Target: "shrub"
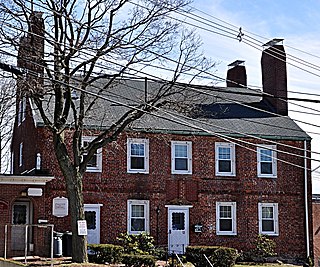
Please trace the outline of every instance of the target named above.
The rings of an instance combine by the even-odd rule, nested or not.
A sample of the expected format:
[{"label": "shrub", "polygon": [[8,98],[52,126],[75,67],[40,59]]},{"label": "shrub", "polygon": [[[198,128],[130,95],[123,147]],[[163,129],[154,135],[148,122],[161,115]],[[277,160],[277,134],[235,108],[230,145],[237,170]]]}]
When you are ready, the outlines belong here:
[{"label": "shrub", "polygon": [[120,241],[124,249],[125,253],[130,254],[144,254],[148,255],[149,254],[153,254],[155,248],[154,243],[154,238],[148,234],[144,233],[143,233],[136,235],[125,233],[121,233],[117,239]]},{"label": "shrub", "polygon": [[237,259],[239,255],[236,249],[223,247],[221,247],[214,251],[214,253],[209,259],[212,264],[217,267],[229,267],[234,266]]},{"label": "shrub", "polygon": [[125,264],[126,267],[142,267],[140,266],[149,267],[155,267],[156,265],[156,258],[150,255],[140,255],[126,254],[124,255],[123,256],[122,263]]},{"label": "shrub", "polygon": [[204,256],[205,254],[207,257],[214,266],[233,266],[238,256],[238,253],[236,249],[216,246],[190,246],[186,248],[186,252],[187,260],[191,262],[197,267],[210,267],[210,265]]},{"label": "shrub", "polygon": [[124,251],[122,247],[120,246],[109,244],[91,244],[87,246],[91,253],[88,255],[89,259],[89,261],[96,263],[107,263],[105,262],[112,263],[116,263],[121,262],[122,258],[123,251]]},{"label": "shrub", "polygon": [[258,260],[263,261],[264,259],[264,258],[276,256],[275,249],[276,245],[274,241],[268,238],[267,236],[263,235],[258,235],[258,239],[257,237],[255,248],[253,252],[253,256]]}]

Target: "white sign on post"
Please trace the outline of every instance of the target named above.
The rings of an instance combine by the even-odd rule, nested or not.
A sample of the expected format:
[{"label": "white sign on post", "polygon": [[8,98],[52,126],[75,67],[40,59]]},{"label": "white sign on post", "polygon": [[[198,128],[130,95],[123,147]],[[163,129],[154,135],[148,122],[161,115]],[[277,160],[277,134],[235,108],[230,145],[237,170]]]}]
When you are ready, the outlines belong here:
[{"label": "white sign on post", "polygon": [[77,221],[78,225],[78,235],[87,235],[87,221],[85,220],[79,220]]}]

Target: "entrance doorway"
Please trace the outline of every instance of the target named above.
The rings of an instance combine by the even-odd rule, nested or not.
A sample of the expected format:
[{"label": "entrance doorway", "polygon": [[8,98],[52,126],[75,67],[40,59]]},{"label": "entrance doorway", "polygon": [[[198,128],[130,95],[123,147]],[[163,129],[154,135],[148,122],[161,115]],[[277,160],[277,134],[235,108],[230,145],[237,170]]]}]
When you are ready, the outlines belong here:
[{"label": "entrance doorway", "polygon": [[31,223],[31,221],[30,202],[24,201],[17,201],[13,204],[12,209],[12,221],[11,244],[12,250],[21,251],[21,250],[25,250],[26,246],[29,244],[30,236],[28,236],[28,232],[27,225]]},{"label": "entrance doorway", "polygon": [[85,214],[85,218],[87,222],[87,234],[88,232],[87,238],[88,244],[100,244],[100,208],[103,204],[85,204],[84,206]]},{"label": "entrance doorway", "polygon": [[193,206],[167,206],[168,210],[168,247],[169,253],[184,254],[186,248],[189,244],[189,208]]}]

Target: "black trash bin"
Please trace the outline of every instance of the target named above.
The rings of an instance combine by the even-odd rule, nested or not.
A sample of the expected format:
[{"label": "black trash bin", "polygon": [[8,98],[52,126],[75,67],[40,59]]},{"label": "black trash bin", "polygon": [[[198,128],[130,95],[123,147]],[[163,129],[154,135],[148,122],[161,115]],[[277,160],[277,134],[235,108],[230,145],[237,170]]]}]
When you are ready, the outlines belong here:
[{"label": "black trash bin", "polygon": [[62,257],[62,239],[63,233],[55,232],[54,231],[54,236],[53,251],[54,257]]},{"label": "black trash bin", "polygon": [[68,231],[64,233],[62,237],[62,252],[64,257],[71,257],[72,255],[72,232],[70,232]]}]

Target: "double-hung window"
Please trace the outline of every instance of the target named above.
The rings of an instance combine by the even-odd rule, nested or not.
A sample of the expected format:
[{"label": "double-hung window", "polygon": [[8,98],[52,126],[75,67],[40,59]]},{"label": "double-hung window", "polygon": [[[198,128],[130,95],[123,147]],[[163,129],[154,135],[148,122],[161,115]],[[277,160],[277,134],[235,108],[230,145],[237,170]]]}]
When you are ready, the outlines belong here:
[{"label": "double-hung window", "polygon": [[172,174],[192,174],[192,142],[188,141],[172,141],[171,144],[171,152],[172,170]]},{"label": "double-hung window", "polygon": [[[97,150],[89,161],[87,165],[86,170],[88,172],[102,172],[102,148],[97,149]],[[82,137],[82,144],[85,149],[89,144],[94,138],[94,137],[93,137],[86,136]],[[87,154],[85,151],[83,154],[84,159],[87,155]]]},{"label": "double-hung window", "polygon": [[258,204],[259,222],[259,232],[260,234],[271,235],[277,235],[279,234],[278,221],[278,204],[276,203],[260,203]]},{"label": "double-hung window", "polygon": [[128,139],[127,142],[127,172],[130,173],[148,173],[149,171],[149,140],[147,139]]},{"label": "double-hung window", "polygon": [[236,223],[236,202],[217,202],[216,205],[216,223],[217,227],[216,231],[217,235],[235,235],[237,234]]},{"label": "double-hung window", "polygon": [[25,120],[26,116],[26,98],[25,96],[22,96],[22,97],[19,101],[18,119],[18,125],[19,125]]},{"label": "double-hung window", "polygon": [[216,161],[215,168],[215,174],[218,176],[235,176],[235,144],[231,143],[226,143],[218,142],[216,143],[215,144],[215,163]]},{"label": "double-hung window", "polygon": [[20,143],[19,146],[19,167],[21,167],[23,163],[23,143]]},{"label": "double-hung window", "polygon": [[258,177],[276,177],[277,175],[277,164],[276,155],[276,146],[274,145],[260,145],[257,149],[257,165],[258,163],[257,169],[258,173]]},{"label": "double-hung window", "polygon": [[128,200],[128,233],[131,234],[138,234],[144,232],[149,233],[149,201],[147,200]]}]

